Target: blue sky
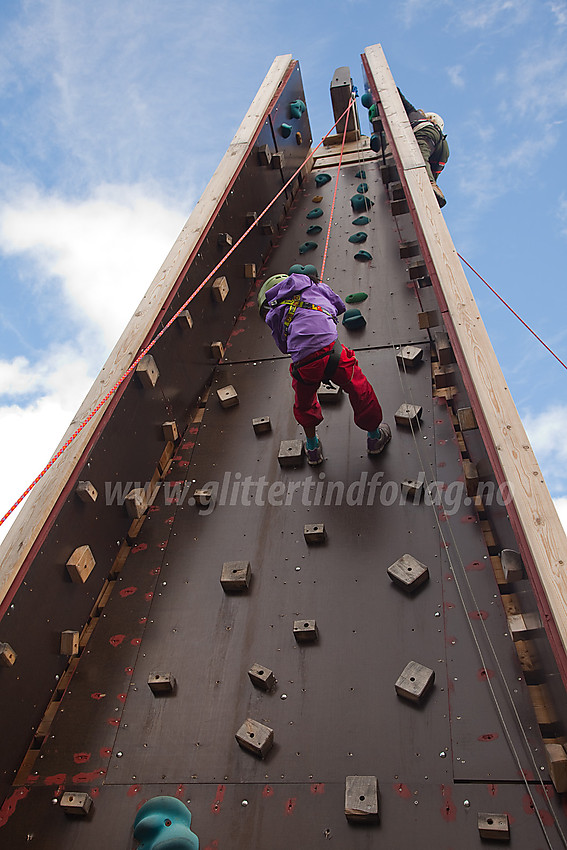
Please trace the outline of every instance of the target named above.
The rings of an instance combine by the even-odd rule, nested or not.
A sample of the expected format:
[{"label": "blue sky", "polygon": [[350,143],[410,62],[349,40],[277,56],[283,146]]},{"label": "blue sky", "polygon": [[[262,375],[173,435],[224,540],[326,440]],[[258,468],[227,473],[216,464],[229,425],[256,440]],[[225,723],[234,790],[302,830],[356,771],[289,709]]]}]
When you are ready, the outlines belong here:
[{"label": "blue sky", "polygon": [[[206,4],[192,0],[95,0],[4,0],[0,9],[0,435],[0,516],[5,512],[45,464],[160,265],[229,144],[275,55],[290,53],[300,62],[315,144],[332,126],[329,87],[334,68],[349,64],[354,82],[362,89],[360,54],[366,46],[381,42],[396,81],[411,102],[443,116],[452,156],[439,182],[449,202],[443,211],[456,247],[566,362],[567,138],[567,0],[348,0],[319,4],[289,0],[211,0]],[[566,438],[567,374],[476,278],[468,276],[506,377],[562,517],[567,524]]]}]

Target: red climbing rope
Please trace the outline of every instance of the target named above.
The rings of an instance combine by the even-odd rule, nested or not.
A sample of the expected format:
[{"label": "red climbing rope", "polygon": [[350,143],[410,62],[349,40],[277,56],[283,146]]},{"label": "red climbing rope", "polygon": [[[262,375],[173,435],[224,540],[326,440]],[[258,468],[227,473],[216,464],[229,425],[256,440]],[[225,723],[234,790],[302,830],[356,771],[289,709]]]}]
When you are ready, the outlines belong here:
[{"label": "red climbing rope", "polygon": [[153,347],[228,258],[236,249],[285,190],[314,155],[337,125],[346,113],[350,111],[351,105],[349,100],[349,105],[317,146],[310,153],[289,179],[256,219],[233,245],[226,254],[188,298],[160,331],[142,351],[119,379],[81,423],[71,436],[52,457],[43,469],[0,520],[0,527],[72,443],[92,419],[113,395],[128,376],[133,372],[140,361]]},{"label": "red climbing rope", "polygon": [[563,367],[567,369],[567,366],[554,352],[538,335],[514,310],[478,272],[457,252],[459,257],[471,270],[510,311],[544,347]]},{"label": "red climbing rope", "polygon": [[330,214],[329,222],[320,274],[320,279],[323,280],[324,276],[324,271],[326,260],[330,236],[335,204],[343,156],[346,137],[349,115],[355,95],[353,94],[352,98],[349,99],[349,103],[347,108],[339,161],[336,178],[334,191]]}]

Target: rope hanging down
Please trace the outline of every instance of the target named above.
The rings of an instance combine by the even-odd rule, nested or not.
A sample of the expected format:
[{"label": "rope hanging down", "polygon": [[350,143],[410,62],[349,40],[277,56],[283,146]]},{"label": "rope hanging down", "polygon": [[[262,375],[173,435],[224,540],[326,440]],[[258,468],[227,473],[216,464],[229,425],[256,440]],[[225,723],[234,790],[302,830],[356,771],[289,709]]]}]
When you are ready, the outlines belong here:
[{"label": "rope hanging down", "polygon": [[355,97],[354,91],[347,107],[339,161],[336,178],[334,192],[331,206],[329,222],[320,274],[320,279],[323,280],[324,276],[324,271],[328,249],[329,242],[332,223],[340,174],[341,169],[350,111]]},{"label": "rope hanging down", "polygon": [[179,316],[247,236],[304,167],[311,159],[340,121],[351,108],[351,101],[348,106],[316,147],[309,154],[257,218],[244,232],[225,255],[187,299],[161,330],[140,353],[129,367],[114,385],[91,411],[69,438],[52,457],[47,464],[0,520],[0,526],[5,522],[52,466],[74,441],[86,426],[114,394],[128,376],[134,371],[141,360],[153,347]]}]

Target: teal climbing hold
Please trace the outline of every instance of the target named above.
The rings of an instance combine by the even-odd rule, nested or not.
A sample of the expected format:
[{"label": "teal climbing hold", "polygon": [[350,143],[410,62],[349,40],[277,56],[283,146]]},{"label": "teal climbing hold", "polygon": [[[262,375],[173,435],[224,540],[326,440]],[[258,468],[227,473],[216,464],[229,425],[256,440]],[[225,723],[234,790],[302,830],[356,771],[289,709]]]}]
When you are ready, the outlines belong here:
[{"label": "teal climbing hold", "polygon": [[347,329],[353,330],[361,328],[367,324],[359,309],[354,308],[346,310],[343,316],[342,323]]},{"label": "teal climbing hold", "polygon": [[369,107],[369,112],[368,116],[371,123],[378,119],[379,119],[379,112],[377,104],[372,104],[370,108]]},{"label": "teal climbing hold", "polygon": [[365,180],[366,178],[366,174],[364,170],[362,169],[361,169],[355,173],[355,177],[358,179]]},{"label": "teal climbing hold", "polygon": [[357,193],[361,193],[360,194],[368,192],[368,185],[366,182],[362,182],[358,185],[357,189]]},{"label": "teal climbing hold", "polygon": [[319,217],[323,215],[323,210],[319,208],[315,208],[308,213],[307,212],[306,218],[310,219],[314,219]]},{"label": "teal climbing hold", "polygon": [[367,233],[360,231],[355,233],[350,236],[348,241],[352,243],[359,244],[365,242],[367,238]]},{"label": "teal climbing hold", "polygon": [[373,133],[370,138],[370,147],[374,152],[379,153],[381,149],[382,144],[381,142],[381,138],[380,134]]},{"label": "teal climbing hold", "polygon": [[373,204],[371,200],[364,195],[359,193],[354,195],[351,199],[351,204],[355,212],[361,212],[370,209]]},{"label": "teal climbing hold", "polygon": [[354,259],[359,261],[366,262],[372,260],[372,255],[368,252],[364,250],[360,250],[355,256]]},{"label": "teal climbing hold", "polygon": [[299,247],[299,253],[302,254],[306,253],[309,251],[314,250],[318,247],[316,242],[309,241],[304,243]]},{"label": "teal climbing hold", "polygon": [[373,97],[370,91],[365,91],[361,98],[361,102],[364,107],[368,109],[373,105]]},{"label": "teal climbing hold", "polygon": [[310,264],[302,265],[298,264],[294,264],[289,268],[288,273],[289,275],[294,274],[304,274],[314,278],[318,278],[318,271],[314,265]]},{"label": "teal climbing hold", "polygon": [[351,303],[357,303],[365,301],[368,297],[367,293],[361,291],[361,292],[354,293],[350,294],[345,297],[345,302],[350,304]]},{"label": "teal climbing hold", "polygon": [[306,105],[302,100],[298,99],[290,104],[290,114],[292,119],[300,118],[302,114],[306,111]]},{"label": "teal climbing hold", "polygon": [[322,174],[317,174],[315,178],[315,182],[317,186],[321,186],[324,185],[332,179],[330,174],[325,173],[320,173]]},{"label": "teal climbing hold", "polygon": [[367,225],[370,221],[369,217],[365,215],[360,215],[362,216],[357,217],[353,222],[354,225],[361,226]]},{"label": "teal climbing hold", "polygon": [[281,135],[282,135],[284,139],[289,137],[292,131],[292,127],[288,124],[287,123],[283,123],[280,128]]},{"label": "teal climbing hold", "polygon": [[191,813],[179,798],[168,796],[158,796],[152,798],[142,805],[136,815],[134,823],[134,838],[140,843],[139,850],[156,850],[156,848],[184,848],[184,850],[199,850],[199,840],[196,834],[190,829],[191,819]]},{"label": "teal climbing hold", "polygon": [[307,234],[311,235],[315,235],[319,234],[322,230],[322,227],[318,225],[310,225],[307,229]]}]

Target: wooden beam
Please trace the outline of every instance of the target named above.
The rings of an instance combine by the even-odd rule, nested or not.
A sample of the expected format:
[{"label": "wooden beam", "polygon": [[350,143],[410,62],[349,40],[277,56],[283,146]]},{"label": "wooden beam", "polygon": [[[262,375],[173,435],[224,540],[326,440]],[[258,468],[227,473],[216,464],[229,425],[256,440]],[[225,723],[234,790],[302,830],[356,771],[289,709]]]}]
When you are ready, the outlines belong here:
[{"label": "wooden beam", "polygon": [[[127,370],[154,326],[162,306],[166,301],[239,172],[275,98],[282,83],[294,65],[291,54],[276,57],[227,151],[125,330],[113,350],[59,444],[59,449]],[[92,418],[79,435],[32,490],[0,547],[0,607],[4,601],[30,552],[103,417],[106,405]],[[132,246],[124,245],[124,252],[132,251]]]},{"label": "wooden beam", "polygon": [[423,161],[381,46],[367,47],[362,58],[375,96],[380,100],[385,130],[395,158],[400,178],[406,187],[406,193],[423,256],[426,261],[471,403],[499,483],[507,482],[512,495],[509,513],[543,616],[549,612],[553,622],[548,624],[548,632],[563,678],[567,682],[567,539],[500,367],[429,181]]}]

